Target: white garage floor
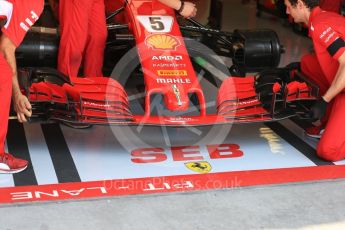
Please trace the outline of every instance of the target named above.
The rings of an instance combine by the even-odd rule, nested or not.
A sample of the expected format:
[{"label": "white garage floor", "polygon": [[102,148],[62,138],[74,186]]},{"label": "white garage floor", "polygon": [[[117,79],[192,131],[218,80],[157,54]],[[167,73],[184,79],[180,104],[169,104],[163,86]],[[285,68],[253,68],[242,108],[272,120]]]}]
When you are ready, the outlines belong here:
[{"label": "white garage floor", "polygon": [[[66,202],[7,204],[0,206],[1,221],[0,229],[40,229],[44,230],[59,229],[199,229],[286,229],[304,228],[309,229],[345,227],[345,219],[343,193],[345,186],[344,180],[302,183],[276,186],[239,187],[235,185],[228,189],[160,195],[145,195]],[[204,149],[199,155],[211,163],[213,172],[217,173],[240,170],[254,170],[272,168],[284,168],[305,167],[328,164],[303,151],[284,138],[279,139],[280,148],[273,148],[267,140],[260,134],[269,127],[262,124],[239,126],[233,126],[230,133],[225,132],[223,127],[211,128],[215,134],[224,132],[222,137],[214,138],[206,137],[198,141],[193,134],[201,132],[209,132],[208,128],[184,131],[171,129],[164,130],[153,128],[140,134],[145,145],[163,147],[167,155],[167,160],[160,164],[133,165],[128,163],[130,159],[126,147],[118,145],[116,133],[133,132],[119,128],[94,127],[90,130],[72,130],[64,126],[34,124],[21,127],[14,126],[13,130],[18,130],[25,135],[33,166],[31,170],[13,177],[9,175],[0,175],[0,187],[10,187],[16,185],[54,184],[58,182],[88,181],[130,178],[193,174],[183,164],[173,161],[164,146],[194,144],[204,148],[212,138],[213,144],[228,143],[238,143],[246,154],[242,159],[219,163],[209,159]],[[286,51],[281,60],[281,66],[299,60],[300,56],[310,49],[311,43],[307,38],[296,34],[288,27],[284,27],[281,21],[267,14],[263,14],[261,18],[256,17],[255,4],[241,5],[239,0],[224,1],[223,31],[231,31],[238,29],[271,28],[277,32]],[[280,123],[280,127],[268,126],[274,130],[281,128],[289,130],[310,149],[315,151],[316,142],[303,136],[303,130],[293,122],[287,120]],[[53,133],[60,132],[66,142],[60,142],[58,137],[54,140],[48,138]],[[65,144],[71,154],[65,158],[56,158],[64,149]],[[8,148],[15,148],[17,142],[8,139]],[[60,146],[52,152],[50,146]],[[175,137],[167,140],[164,135]],[[155,134],[148,138],[147,132]],[[343,161],[335,163],[343,166]]]}]

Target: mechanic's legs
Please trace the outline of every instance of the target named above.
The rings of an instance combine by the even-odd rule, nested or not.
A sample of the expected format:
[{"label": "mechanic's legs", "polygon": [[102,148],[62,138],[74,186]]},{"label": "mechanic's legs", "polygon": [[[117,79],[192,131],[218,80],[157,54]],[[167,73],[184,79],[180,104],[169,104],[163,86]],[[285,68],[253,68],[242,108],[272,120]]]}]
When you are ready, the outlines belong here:
[{"label": "mechanic's legs", "polygon": [[[317,84],[319,88],[319,94],[320,96],[325,94],[330,85],[325,75],[324,75],[320,65],[315,54],[305,54],[301,59],[301,70],[306,76]],[[321,132],[325,127],[327,123],[330,112],[331,111],[332,103],[330,103],[327,109],[326,116],[321,120],[321,124],[317,126],[313,126],[309,127],[305,130],[307,135],[311,137],[320,138],[321,134]]]},{"label": "mechanic's legs", "polygon": [[341,160],[345,158],[345,124],[344,120],[345,114],[345,93],[341,93],[336,96],[333,100],[333,104],[327,124],[324,132],[321,138],[317,148],[317,152],[318,156],[326,160],[331,161],[336,161]]},{"label": "mechanic's legs", "polygon": [[320,95],[321,95],[325,94],[330,85],[330,84],[327,79],[324,75],[320,65],[315,55],[316,54],[305,54],[301,59],[301,71],[310,79],[316,83],[319,87],[320,91]]},{"label": "mechanic's legs", "polygon": [[84,50],[86,45],[87,37],[88,23],[92,5],[92,2],[89,0],[60,0],[59,12],[60,16],[61,36],[58,59],[58,70],[65,74],[69,76],[74,77],[78,76],[78,72],[81,64]]},{"label": "mechanic's legs", "polygon": [[1,100],[0,115],[0,154],[3,154],[5,152],[4,145],[5,143],[8,126],[9,118],[9,113],[11,101],[12,85],[12,76],[13,74],[11,69],[8,63],[0,53],[0,96]]},{"label": "mechanic's legs", "polygon": [[84,68],[84,77],[98,77],[103,76],[102,71],[104,52],[107,36],[106,20],[104,0],[93,0],[93,3],[90,15],[89,14],[88,37],[85,53]]}]

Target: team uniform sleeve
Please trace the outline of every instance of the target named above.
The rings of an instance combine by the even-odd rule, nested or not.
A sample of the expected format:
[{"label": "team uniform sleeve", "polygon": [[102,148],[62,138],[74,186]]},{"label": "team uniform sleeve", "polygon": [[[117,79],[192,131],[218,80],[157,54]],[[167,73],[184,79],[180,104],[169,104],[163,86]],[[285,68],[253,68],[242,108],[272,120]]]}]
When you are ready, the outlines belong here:
[{"label": "team uniform sleeve", "polygon": [[334,59],[338,60],[338,59],[345,51],[345,42],[343,38],[344,36],[338,32],[333,28],[327,24],[323,24],[318,26],[314,33],[314,38],[316,35],[316,40],[318,41],[320,45],[324,46],[327,50],[327,51]]}]

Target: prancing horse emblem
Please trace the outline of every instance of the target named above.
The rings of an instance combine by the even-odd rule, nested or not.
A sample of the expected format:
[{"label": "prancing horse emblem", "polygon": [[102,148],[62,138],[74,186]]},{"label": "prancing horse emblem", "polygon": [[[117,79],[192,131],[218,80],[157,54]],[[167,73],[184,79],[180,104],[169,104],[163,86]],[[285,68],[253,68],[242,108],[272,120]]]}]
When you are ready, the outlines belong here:
[{"label": "prancing horse emblem", "polygon": [[191,162],[185,163],[185,166],[189,169],[195,172],[202,173],[202,174],[209,173],[212,169],[211,165],[209,165],[211,164],[205,161],[201,161],[199,162]]}]

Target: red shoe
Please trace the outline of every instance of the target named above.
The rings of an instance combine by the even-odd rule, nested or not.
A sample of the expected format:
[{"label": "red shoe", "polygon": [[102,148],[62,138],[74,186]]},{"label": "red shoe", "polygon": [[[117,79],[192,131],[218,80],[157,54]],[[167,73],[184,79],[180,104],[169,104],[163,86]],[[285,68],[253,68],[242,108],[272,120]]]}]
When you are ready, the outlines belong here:
[{"label": "red shoe", "polygon": [[28,165],[28,161],[18,158],[16,158],[12,155],[8,153],[2,153],[4,154],[0,154],[0,173],[9,173],[7,174],[13,173],[17,173],[22,171],[26,169]]},{"label": "red shoe", "polygon": [[318,138],[320,139],[324,131],[324,127],[321,125],[319,126],[312,126],[306,129],[305,132],[306,135],[313,138]]}]

